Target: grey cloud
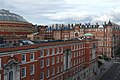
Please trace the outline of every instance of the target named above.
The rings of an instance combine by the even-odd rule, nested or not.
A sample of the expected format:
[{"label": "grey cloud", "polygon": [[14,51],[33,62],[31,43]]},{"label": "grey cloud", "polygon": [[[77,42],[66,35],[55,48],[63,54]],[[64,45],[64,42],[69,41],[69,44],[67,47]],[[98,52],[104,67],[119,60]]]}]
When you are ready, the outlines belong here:
[{"label": "grey cloud", "polygon": [[[66,0],[1,0],[0,3],[1,4],[0,7],[11,11],[12,12],[16,13],[22,16],[27,20],[33,23],[44,24],[55,23],[59,22],[57,23],[77,23],[81,22],[83,23],[90,22],[94,21],[95,23],[96,18],[99,18],[104,15],[100,15],[98,14],[103,14],[103,12],[105,12],[109,10],[114,7],[114,8],[119,6],[119,3],[117,2],[112,3],[113,1],[114,0],[109,0],[99,1],[102,3],[90,4],[89,5],[89,2],[85,2],[88,0],[86,0],[82,2],[82,0],[81,1],[80,3],[70,4],[66,3]],[[116,12],[109,15],[113,21],[118,22],[120,21],[120,18],[118,17],[120,14],[119,12]],[[79,13],[84,12],[85,10],[87,14],[82,15],[80,14]],[[59,19],[51,18],[55,16],[58,16]],[[76,13],[78,12],[79,15],[73,14]],[[64,18],[59,17],[59,16],[63,16]],[[100,22],[101,22],[101,20],[97,20]],[[93,1],[93,2],[97,2],[94,0]],[[90,3],[92,3],[92,1],[90,2]],[[65,12],[67,12],[67,14],[66,14]],[[67,15],[67,17],[65,16]],[[81,17],[82,16],[82,19]]]},{"label": "grey cloud", "polygon": [[120,22],[120,18],[119,15],[120,17],[120,12],[112,12],[110,16],[112,17],[112,20],[116,22]]},{"label": "grey cloud", "polygon": [[[76,17],[72,17],[74,18],[69,17],[64,19],[58,19],[60,20],[56,19],[51,19],[51,21],[57,21],[59,23],[90,23],[92,21],[93,17],[93,15],[84,15],[84,18]],[[76,20],[76,18],[77,18],[77,19]]]}]

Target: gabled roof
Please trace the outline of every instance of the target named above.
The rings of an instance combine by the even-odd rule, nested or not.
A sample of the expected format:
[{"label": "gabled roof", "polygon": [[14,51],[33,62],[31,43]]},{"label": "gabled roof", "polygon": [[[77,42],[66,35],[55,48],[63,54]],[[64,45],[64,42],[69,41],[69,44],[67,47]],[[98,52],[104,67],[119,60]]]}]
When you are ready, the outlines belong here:
[{"label": "gabled roof", "polygon": [[12,60],[9,60],[7,64],[4,65],[4,68],[6,68],[13,64],[19,64],[19,62],[18,62],[14,59],[10,59]]}]

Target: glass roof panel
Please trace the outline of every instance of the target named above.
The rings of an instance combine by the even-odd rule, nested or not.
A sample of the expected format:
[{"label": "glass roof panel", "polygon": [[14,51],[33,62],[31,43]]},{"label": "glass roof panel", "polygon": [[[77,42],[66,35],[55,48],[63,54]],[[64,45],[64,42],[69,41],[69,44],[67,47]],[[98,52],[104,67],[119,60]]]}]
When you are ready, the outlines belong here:
[{"label": "glass roof panel", "polygon": [[7,21],[20,22],[27,22],[28,23],[23,17],[14,13],[11,13],[7,10],[2,9],[1,11],[0,9],[0,21]]}]

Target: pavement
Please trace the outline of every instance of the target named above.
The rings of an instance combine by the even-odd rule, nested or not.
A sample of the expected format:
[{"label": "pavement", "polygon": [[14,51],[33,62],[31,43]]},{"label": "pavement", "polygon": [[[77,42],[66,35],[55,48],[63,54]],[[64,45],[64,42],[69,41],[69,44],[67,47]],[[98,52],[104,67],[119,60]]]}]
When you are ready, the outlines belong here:
[{"label": "pavement", "polygon": [[[106,61],[104,61],[104,63],[98,70],[97,75],[90,74],[92,75],[86,80],[99,80],[105,73],[114,63],[113,62],[115,61],[111,60],[110,62]],[[103,80],[104,80],[104,79],[103,78]]]}]

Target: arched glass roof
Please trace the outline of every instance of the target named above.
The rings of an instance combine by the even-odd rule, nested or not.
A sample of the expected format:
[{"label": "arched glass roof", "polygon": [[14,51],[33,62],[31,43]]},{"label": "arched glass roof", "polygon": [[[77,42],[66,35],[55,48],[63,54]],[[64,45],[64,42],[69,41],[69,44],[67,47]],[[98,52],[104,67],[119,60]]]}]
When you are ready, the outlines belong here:
[{"label": "arched glass roof", "polygon": [[19,22],[27,22],[22,16],[12,13],[11,13],[7,10],[2,9],[1,11],[0,9],[0,21],[6,21]]}]

